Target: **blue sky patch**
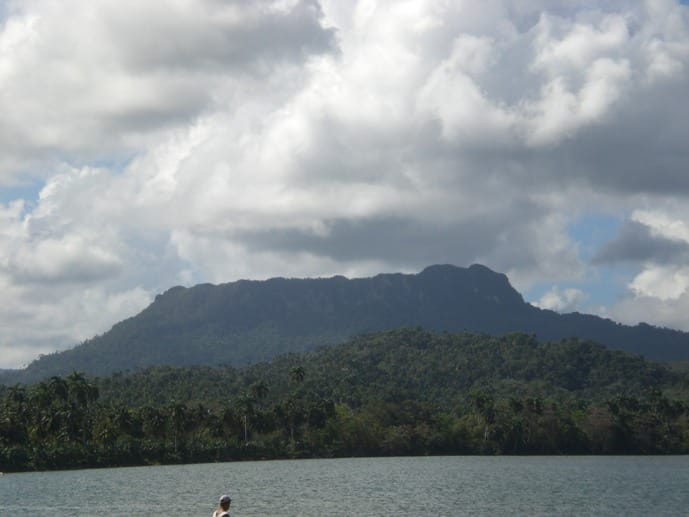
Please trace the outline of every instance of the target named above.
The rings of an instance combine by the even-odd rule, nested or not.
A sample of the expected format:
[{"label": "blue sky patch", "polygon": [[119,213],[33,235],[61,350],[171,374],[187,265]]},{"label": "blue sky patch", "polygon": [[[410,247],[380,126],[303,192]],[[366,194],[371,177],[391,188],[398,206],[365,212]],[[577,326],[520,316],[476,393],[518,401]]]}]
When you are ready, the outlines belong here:
[{"label": "blue sky patch", "polygon": [[6,187],[0,187],[0,204],[6,205],[11,202],[20,199],[30,204],[35,203],[38,199],[39,194],[45,183],[41,180],[36,182]]},{"label": "blue sky patch", "polygon": [[608,307],[619,301],[626,294],[628,284],[638,272],[638,267],[628,264],[618,264],[613,267],[602,265],[593,265],[590,260],[602,246],[614,239],[624,221],[622,217],[599,214],[588,214],[576,220],[568,226],[568,232],[571,239],[578,244],[579,256],[586,267],[585,277],[581,281],[557,283],[545,282],[536,284],[524,293],[525,299],[534,304],[545,294],[555,288],[561,293],[570,288],[575,288],[585,293],[585,297],[576,309],[582,312],[596,312],[601,306]]},{"label": "blue sky patch", "polygon": [[607,215],[597,214],[587,214],[574,222],[568,226],[568,232],[570,236],[579,246],[579,255],[582,261],[588,263],[598,250],[605,244],[615,238],[623,222],[622,218]]}]

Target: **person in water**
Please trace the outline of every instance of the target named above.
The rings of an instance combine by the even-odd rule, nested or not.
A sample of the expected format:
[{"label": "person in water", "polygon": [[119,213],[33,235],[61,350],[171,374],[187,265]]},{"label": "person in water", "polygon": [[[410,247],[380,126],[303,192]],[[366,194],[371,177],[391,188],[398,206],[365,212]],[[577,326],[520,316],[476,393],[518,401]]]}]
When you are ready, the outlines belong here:
[{"label": "person in water", "polygon": [[230,517],[229,509],[231,502],[231,497],[228,495],[222,495],[219,500],[219,507],[213,512],[212,517]]}]

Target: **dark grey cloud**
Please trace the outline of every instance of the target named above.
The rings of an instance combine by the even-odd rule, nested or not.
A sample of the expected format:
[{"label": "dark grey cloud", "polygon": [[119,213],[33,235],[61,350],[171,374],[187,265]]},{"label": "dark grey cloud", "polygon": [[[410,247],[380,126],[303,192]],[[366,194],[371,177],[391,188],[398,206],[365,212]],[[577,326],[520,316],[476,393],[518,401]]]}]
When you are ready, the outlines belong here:
[{"label": "dark grey cloud", "polygon": [[182,88],[169,90],[161,94],[155,105],[131,107],[111,113],[107,118],[100,119],[99,123],[103,125],[103,131],[112,131],[116,134],[124,134],[128,131],[134,130],[143,134],[149,131],[154,131],[161,128],[170,127],[192,120],[207,109],[212,103],[212,95],[207,92],[200,91],[190,84]]},{"label": "dark grey cloud", "polygon": [[689,77],[685,74],[683,79],[657,85],[653,88],[620,104],[614,112],[614,116],[595,125],[577,135],[571,142],[557,149],[557,154],[550,157],[554,166],[559,161],[563,174],[580,177],[596,188],[623,194],[648,193],[664,195],[689,195],[689,102],[685,102],[689,84]]},{"label": "dark grey cloud", "polygon": [[462,161],[469,170],[484,171],[476,180],[484,179],[490,175],[517,189],[549,190],[573,186],[622,197],[639,194],[689,196],[689,102],[679,102],[689,90],[689,77],[657,86],[653,89],[620,102],[610,115],[554,145],[532,148],[501,141],[499,146],[477,145],[467,148],[455,142],[443,142],[433,136],[434,128],[430,127],[419,143],[419,157],[424,153],[425,162],[443,160],[449,163]]},{"label": "dark grey cloud", "polygon": [[635,221],[627,221],[622,225],[617,236],[599,249],[592,259],[593,264],[612,264],[622,262],[653,262],[659,264],[685,264],[689,258],[689,243],[683,241],[670,239],[653,234],[648,226]]},{"label": "dark grey cloud", "polygon": [[14,280],[23,284],[39,284],[43,285],[50,284],[60,285],[69,284],[75,284],[84,285],[109,279],[118,275],[121,271],[121,267],[115,264],[99,264],[88,263],[84,264],[77,264],[54,271],[50,270],[48,271],[32,270],[12,264],[8,271],[12,276]]},{"label": "dark grey cloud", "polygon": [[[477,261],[489,262],[491,266],[504,268],[524,266],[532,263],[534,259],[527,246],[516,246],[516,242],[533,242],[534,227],[544,214],[539,207],[523,203],[512,203],[501,206],[496,202],[495,212],[471,216],[443,223],[402,216],[378,216],[328,220],[324,221],[327,232],[314,232],[296,228],[276,229],[259,229],[232,235],[232,239],[243,243],[250,252],[305,253],[346,263],[355,263],[359,261],[380,261],[399,268],[416,269],[435,263],[469,264]],[[499,215],[506,211],[514,213],[516,218],[511,225],[505,224],[504,216]]]},{"label": "dark grey cloud", "polygon": [[323,235],[296,229],[254,231],[239,238],[253,251],[275,250],[291,253],[305,252],[342,261],[381,260],[392,264],[416,267],[426,265],[443,257],[449,261],[463,264],[470,262],[472,258],[490,249],[492,239],[467,220],[455,225],[440,225],[399,217],[373,217],[358,219],[342,219],[325,222],[329,232]]}]

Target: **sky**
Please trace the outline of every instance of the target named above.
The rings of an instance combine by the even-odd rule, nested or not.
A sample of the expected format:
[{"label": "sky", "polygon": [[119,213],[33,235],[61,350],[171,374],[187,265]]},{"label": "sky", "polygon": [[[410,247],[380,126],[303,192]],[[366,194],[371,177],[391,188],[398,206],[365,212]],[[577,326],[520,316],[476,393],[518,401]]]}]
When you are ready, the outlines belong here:
[{"label": "sky", "polygon": [[384,272],[414,273],[431,264],[482,264],[505,274],[530,304],[559,311],[593,313],[632,325],[641,321],[689,331],[689,8],[677,0],[350,0],[19,0],[0,0],[0,368],[22,367],[40,355],[72,347],[140,311],[171,286],[277,277],[369,276]]}]

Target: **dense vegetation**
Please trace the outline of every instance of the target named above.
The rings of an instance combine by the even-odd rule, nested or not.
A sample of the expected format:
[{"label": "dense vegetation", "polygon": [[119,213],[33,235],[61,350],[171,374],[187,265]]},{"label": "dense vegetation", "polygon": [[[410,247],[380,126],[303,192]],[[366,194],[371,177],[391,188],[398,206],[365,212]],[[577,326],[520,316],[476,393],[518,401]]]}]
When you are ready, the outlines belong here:
[{"label": "dense vegetation", "polygon": [[419,326],[439,332],[484,332],[495,336],[515,332],[533,333],[541,340],[558,340],[575,336],[596,341],[611,348],[637,353],[654,360],[672,360],[689,359],[689,334],[645,325],[625,326],[594,316],[575,313],[562,315],[530,306],[510,284],[506,276],[479,265],[468,267],[432,266],[417,275],[383,274],[372,278],[274,279],[263,281],[241,281],[220,285],[203,284],[190,288],[176,287],[157,297],[154,303],[136,316],[116,324],[111,330],[70,350],[45,356],[31,363],[26,370],[0,373],[0,383],[34,382],[57,375],[66,375],[75,370],[98,376],[124,371],[163,365],[179,366],[232,364],[238,366],[264,361],[288,352],[303,352],[324,344],[341,343],[360,333]]},{"label": "dense vegetation", "polygon": [[0,470],[19,470],[265,458],[430,454],[532,454],[689,453],[689,374],[584,341],[568,340],[556,343],[540,343],[531,335],[513,334],[499,338],[472,334],[434,334],[416,328],[361,336],[344,345],[325,347],[314,352],[282,356],[270,362],[237,369],[232,366],[183,368],[158,367],[133,374],[118,374],[105,378],[89,378],[77,372],[28,386],[3,387],[0,391]]}]

